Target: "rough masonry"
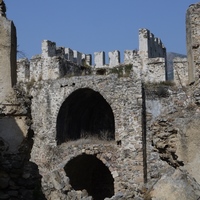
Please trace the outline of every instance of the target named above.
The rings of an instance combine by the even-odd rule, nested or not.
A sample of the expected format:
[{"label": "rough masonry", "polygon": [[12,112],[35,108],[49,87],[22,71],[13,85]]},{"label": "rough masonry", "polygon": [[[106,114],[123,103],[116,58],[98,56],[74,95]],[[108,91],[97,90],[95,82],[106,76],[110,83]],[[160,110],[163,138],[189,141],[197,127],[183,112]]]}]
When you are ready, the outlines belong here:
[{"label": "rough masonry", "polygon": [[[198,21],[198,12],[199,4],[191,5],[188,10],[186,19],[188,59],[174,58],[174,79],[171,83],[167,80],[166,49],[160,39],[156,37],[148,30],[143,28],[139,30],[139,50],[125,50],[124,55],[124,63],[121,63],[121,53],[117,50],[108,52],[109,64],[105,63],[105,52],[95,52],[94,56],[64,47],[57,47],[55,42],[44,40],[41,46],[41,55],[34,56],[30,59],[21,59],[16,62],[16,36],[13,23],[6,18],[4,5],[0,3],[0,24],[6,24],[0,27],[1,33],[10,33],[0,35],[0,70],[7,75],[0,77],[2,83],[0,93],[1,100],[0,105],[0,170],[0,195],[7,199],[13,198],[17,199],[24,198],[34,199],[34,195],[39,199],[75,199],[90,200],[155,199],[198,199],[200,195],[200,178],[198,174],[199,152],[199,139],[200,95],[198,77],[198,30],[200,26],[194,26]],[[8,41],[5,48],[4,39]]]}]

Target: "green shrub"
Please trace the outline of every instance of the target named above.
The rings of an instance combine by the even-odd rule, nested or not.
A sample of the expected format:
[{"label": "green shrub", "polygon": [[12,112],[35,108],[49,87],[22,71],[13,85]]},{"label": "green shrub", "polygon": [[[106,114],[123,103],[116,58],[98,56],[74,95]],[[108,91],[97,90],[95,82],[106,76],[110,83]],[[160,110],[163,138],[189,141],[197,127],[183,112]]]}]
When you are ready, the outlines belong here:
[{"label": "green shrub", "polygon": [[118,77],[128,77],[129,76],[132,69],[133,64],[132,66],[132,64],[129,64],[125,65],[120,65],[116,67],[111,68],[109,73],[113,73],[118,75]]}]

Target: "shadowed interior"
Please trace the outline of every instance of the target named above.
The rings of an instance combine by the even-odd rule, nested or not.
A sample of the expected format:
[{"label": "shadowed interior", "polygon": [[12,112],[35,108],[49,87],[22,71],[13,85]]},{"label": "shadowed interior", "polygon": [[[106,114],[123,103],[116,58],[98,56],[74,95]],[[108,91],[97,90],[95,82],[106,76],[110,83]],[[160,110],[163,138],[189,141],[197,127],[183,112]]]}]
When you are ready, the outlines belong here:
[{"label": "shadowed interior", "polygon": [[102,200],[106,198],[107,197],[112,197],[114,194],[114,180],[109,170],[104,164],[102,164],[104,163],[95,157],[96,156],[83,154],[83,155],[78,156],[67,163],[64,169],[65,169],[66,175],[69,177],[71,186],[76,190],[81,190],[86,189],[89,195],[93,197],[94,200]]},{"label": "shadowed interior", "polygon": [[58,145],[66,141],[78,139],[82,137],[95,136],[99,138],[99,139],[114,140],[115,138],[114,116],[112,110],[110,106],[102,96],[99,92],[96,92],[91,89],[87,88],[82,88],[75,91],[66,98],[61,107],[58,114],[57,121],[57,128],[56,126],[57,132],[56,138]]}]

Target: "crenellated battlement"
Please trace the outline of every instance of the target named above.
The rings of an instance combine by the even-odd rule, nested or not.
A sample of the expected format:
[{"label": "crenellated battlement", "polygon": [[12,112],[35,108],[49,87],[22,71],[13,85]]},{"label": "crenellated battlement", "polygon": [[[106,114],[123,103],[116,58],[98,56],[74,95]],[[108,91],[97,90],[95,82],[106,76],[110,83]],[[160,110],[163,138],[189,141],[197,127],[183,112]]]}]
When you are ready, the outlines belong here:
[{"label": "crenellated battlement", "polygon": [[108,53],[109,62],[110,63],[106,64],[105,59],[106,56],[104,51],[96,52],[94,54],[94,67],[100,68],[102,67],[106,67],[106,66],[110,68],[117,66],[121,64],[134,64],[132,63],[139,58],[138,51],[136,50],[125,50],[124,53],[124,62],[122,63],[121,60],[121,55],[120,51],[116,50],[113,51],[109,52]]},{"label": "crenellated battlement", "polygon": [[148,58],[152,58],[161,57],[166,58],[166,49],[163,44],[161,40],[162,39],[160,39],[156,37],[147,29],[140,29],[139,32],[139,54],[141,57]]},{"label": "crenellated battlement", "polygon": [[138,51],[136,50],[125,50],[124,55],[124,63],[121,63],[121,55],[120,51],[116,50],[109,52],[108,53],[109,62],[110,63],[106,64],[105,60],[106,55],[104,51],[96,52],[94,52],[94,65],[92,65],[92,55],[90,54],[85,54],[75,50],[73,50],[70,48],[60,47],[56,47],[56,43],[51,41],[45,40],[42,43],[42,51],[41,58],[48,59],[52,57],[57,56],[64,58],[70,62],[80,66],[86,66],[84,65],[95,67],[103,67],[107,66],[108,67],[112,67],[117,66],[121,64],[128,64],[132,63],[135,58],[139,56]]},{"label": "crenellated battlement", "polygon": [[[57,47],[55,42],[47,40],[43,40],[41,47],[42,50],[41,55],[34,56],[29,60],[25,59],[18,60],[18,81],[25,82],[45,80],[52,80],[64,77],[65,76],[77,76],[88,74],[96,74],[98,68],[111,69],[115,67],[127,65],[131,64],[138,69],[138,74],[145,74],[145,79],[149,80],[148,77],[148,73],[151,77],[150,80],[157,80],[157,75],[153,73],[155,71],[156,74],[159,70],[159,76],[162,77],[161,80],[164,81],[166,72],[165,73],[166,50],[160,39],[156,38],[149,30],[145,29],[139,29],[139,50],[125,50],[123,53],[124,58],[124,62],[121,62],[121,52],[117,50],[112,51],[108,52],[108,65],[106,62],[106,55],[104,51],[94,52],[94,60],[92,60],[92,55],[79,52],[68,47]],[[163,63],[154,65],[149,59],[159,57],[164,59]],[[151,73],[149,73],[150,69]]]},{"label": "crenellated battlement", "polygon": [[83,65],[88,64],[86,65],[91,65],[91,55],[89,54],[85,54],[75,50],[73,50],[69,48],[61,47],[57,47],[55,42],[50,41],[48,40],[44,40],[42,43],[42,52],[41,57],[45,59],[52,58],[50,57],[58,56],[64,58],[70,62],[71,62],[78,65]]},{"label": "crenellated battlement", "polygon": [[[132,60],[139,56],[144,59],[145,58],[152,58],[161,57],[166,58],[166,49],[163,44],[160,38],[154,37],[154,34],[152,33],[147,29],[140,29],[139,32],[139,51],[135,50],[125,50],[124,53],[124,62],[125,64],[130,63],[132,63]],[[82,65],[86,64],[89,66],[93,65],[92,64],[92,55],[90,54],[85,54],[78,51],[63,47],[56,47],[56,43],[46,40],[45,39],[42,43],[42,57],[45,58],[57,56],[60,56],[65,58],[71,62],[72,62],[78,65]],[[101,67],[105,65],[112,67],[119,65],[121,62],[121,52],[117,50],[113,50],[115,51],[108,52],[109,63],[107,65],[105,62],[105,52],[103,51],[98,52],[94,52],[94,66],[97,67]]]}]

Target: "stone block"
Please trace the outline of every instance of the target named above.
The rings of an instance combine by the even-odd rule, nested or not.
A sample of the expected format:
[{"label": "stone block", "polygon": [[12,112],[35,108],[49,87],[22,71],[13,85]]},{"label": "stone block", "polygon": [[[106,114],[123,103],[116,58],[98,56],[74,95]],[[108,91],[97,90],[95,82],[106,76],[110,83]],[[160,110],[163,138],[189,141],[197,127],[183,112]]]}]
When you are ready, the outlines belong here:
[{"label": "stone block", "polygon": [[128,64],[133,63],[134,58],[137,56],[137,51],[135,50],[125,50],[124,53],[124,64]]},{"label": "stone block", "polygon": [[90,54],[86,55],[88,54],[82,54],[82,65],[85,66],[91,66],[92,64],[92,59]]},{"label": "stone block", "polygon": [[115,178],[119,176],[118,172],[117,171],[113,171],[112,174],[113,178]]},{"label": "stone block", "polygon": [[147,58],[149,56],[148,53],[148,47],[150,35],[150,31],[146,29],[139,29],[139,55],[144,58]]},{"label": "stone block", "polygon": [[120,52],[118,50],[114,50],[116,51],[109,52],[109,67],[111,67],[118,66],[120,63]]},{"label": "stone block", "polygon": [[56,43],[54,42],[48,41],[50,40],[44,40],[42,43],[42,57],[45,58],[56,56]]},{"label": "stone block", "polygon": [[102,52],[95,52],[94,55],[94,59],[95,67],[103,67],[105,64],[105,52],[101,51]]},{"label": "stone block", "polygon": [[69,48],[65,48],[65,53],[66,59],[72,62],[73,62],[74,54],[73,50],[72,50]]},{"label": "stone block", "polygon": [[91,66],[92,64],[92,58],[91,54],[87,54],[85,59],[86,63],[86,65],[87,65]]},{"label": "stone block", "polygon": [[77,64],[78,65],[82,65],[82,54],[79,52],[75,50],[73,52],[74,55],[73,62]]}]

